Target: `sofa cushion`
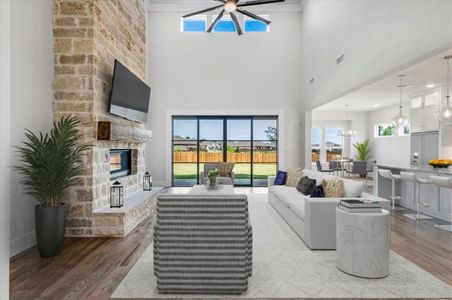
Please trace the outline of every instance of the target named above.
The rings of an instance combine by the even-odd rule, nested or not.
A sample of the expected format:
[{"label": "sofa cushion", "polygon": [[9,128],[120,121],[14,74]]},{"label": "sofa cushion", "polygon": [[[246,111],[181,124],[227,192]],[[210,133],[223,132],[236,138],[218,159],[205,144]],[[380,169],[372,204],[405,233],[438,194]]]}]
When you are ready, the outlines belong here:
[{"label": "sofa cushion", "polygon": [[287,176],[287,172],[282,171],[278,171],[278,172],[275,179],[274,184],[275,185],[284,185],[286,184]]},{"label": "sofa cushion", "polygon": [[286,186],[294,187],[296,188],[299,182],[303,176],[303,171],[299,168],[295,169],[289,168],[287,171],[288,174],[287,175]]},{"label": "sofa cushion", "polygon": [[304,195],[310,195],[313,190],[315,189],[316,185],[316,179],[310,179],[309,177],[305,176],[299,181],[297,186],[297,190]]},{"label": "sofa cushion", "polygon": [[285,205],[289,207],[291,202],[294,201],[299,201],[304,203],[304,200],[303,202],[305,196],[296,190],[296,188],[285,186],[273,186],[268,190],[271,192]]},{"label": "sofa cushion", "polygon": [[224,177],[231,176],[233,170],[235,165],[235,163],[227,162],[221,162],[221,161],[217,164],[219,164],[219,175]]},{"label": "sofa cushion", "polygon": [[324,186],[325,197],[330,198],[338,198],[345,197],[345,191],[344,184],[343,180],[342,180],[337,177],[329,180],[323,180],[322,182],[323,188]]},{"label": "sofa cushion", "polygon": [[[362,182],[355,181],[346,179],[342,179],[344,183],[345,195],[345,197],[350,198],[355,198],[360,197],[363,192],[364,192],[366,188],[366,184]],[[315,171],[314,170],[304,169],[303,171],[303,175],[313,179],[316,179],[318,183],[322,182],[322,180],[329,180],[334,178],[336,177],[328,174]]]},{"label": "sofa cushion", "polygon": [[311,192],[310,197],[313,198],[324,198],[325,196],[324,188],[323,185],[319,185],[314,188],[315,189]]}]

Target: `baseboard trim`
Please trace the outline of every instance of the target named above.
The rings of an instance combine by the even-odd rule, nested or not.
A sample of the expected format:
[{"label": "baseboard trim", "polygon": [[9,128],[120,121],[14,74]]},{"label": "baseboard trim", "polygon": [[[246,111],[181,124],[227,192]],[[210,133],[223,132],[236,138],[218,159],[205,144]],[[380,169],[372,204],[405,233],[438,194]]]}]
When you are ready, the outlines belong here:
[{"label": "baseboard trim", "polygon": [[10,241],[10,257],[12,257],[36,245],[36,235],[35,230],[32,231],[27,233],[15,239],[11,240]]}]

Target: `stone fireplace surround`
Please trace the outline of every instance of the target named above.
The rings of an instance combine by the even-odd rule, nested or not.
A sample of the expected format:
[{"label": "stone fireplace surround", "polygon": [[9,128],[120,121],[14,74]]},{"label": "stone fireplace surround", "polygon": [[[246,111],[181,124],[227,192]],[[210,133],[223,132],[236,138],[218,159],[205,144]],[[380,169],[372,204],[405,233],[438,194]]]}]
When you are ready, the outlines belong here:
[{"label": "stone fireplace surround", "polygon": [[144,126],[107,114],[108,100],[113,72],[114,60],[117,59],[144,81],[146,81],[146,30],[145,13],[143,0],[114,1],[94,0],[53,0],[54,72],[54,120],[70,114],[78,116],[82,122],[78,130],[86,137],[82,142],[93,146],[84,159],[84,175],[78,178],[76,185],[68,190],[64,199],[69,205],[66,229],[66,236],[122,236],[128,233],[131,227],[143,217],[152,213],[152,197],[147,201],[148,207],[140,213],[132,214],[123,214],[121,222],[128,226],[118,225],[118,230],[103,230],[107,227],[118,222],[111,222],[106,214],[99,213],[109,205],[110,171],[109,155],[110,149],[133,149],[136,153],[134,158],[136,165],[136,172],[120,179],[127,197],[142,188],[142,180],[145,170],[145,141],[128,140],[108,141],[97,140],[97,124],[102,121],[113,122],[119,126],[129,127],[138,132],[143,131]]}]

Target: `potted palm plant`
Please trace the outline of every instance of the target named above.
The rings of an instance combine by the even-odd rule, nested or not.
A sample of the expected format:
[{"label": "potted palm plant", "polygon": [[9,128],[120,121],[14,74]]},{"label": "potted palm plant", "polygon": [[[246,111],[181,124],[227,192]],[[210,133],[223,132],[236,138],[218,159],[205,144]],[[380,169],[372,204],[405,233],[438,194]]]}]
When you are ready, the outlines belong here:
[{"label": "potted palm plant", "polygon": [[355,156],[356,160],[361,161],[367,161],[371,158],[370,153],[371,149],[370,148],[370,141],[367,139],[363,141],[365,142],[360,143],[356,143],[353,145],[357,152],[357,155]]},{"label": "potted palm plant", "polygon": [[39,252],[42,257],[54,257],[61,253],[63,246],[67,206],[63,201],[62,197],[64,190],[72,185],[76,177],[82,175],[83,171],[82,159],[85,151],[89,149],[90,145],[80,145],[79,142],[82,136],[78,133],[77,128],[80,122],[79,118],[72,116],[62,117],[49,132],[36,134],[29,130],[25,132],[26,139],[21,146],[15,147],[21,164],[13,168],[22,176],[21,183],[27,193],[40,202],[35,208],[36,233]]}]

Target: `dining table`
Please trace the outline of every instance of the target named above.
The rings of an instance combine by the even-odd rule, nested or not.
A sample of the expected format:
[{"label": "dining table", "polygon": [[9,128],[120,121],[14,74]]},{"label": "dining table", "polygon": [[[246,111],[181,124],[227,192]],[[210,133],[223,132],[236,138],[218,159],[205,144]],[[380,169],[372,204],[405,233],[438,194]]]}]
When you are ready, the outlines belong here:
[{"label": "dining table", "polygon": [[349,168],[351,161],[351,159],[339,159],[337,160],[331,160],[331,162],[335,162],[340,164],[341,168],[341,176],[344,177],[345,177],[345,170],[346,170],[345,166],[347,163],[347,169]]}]

